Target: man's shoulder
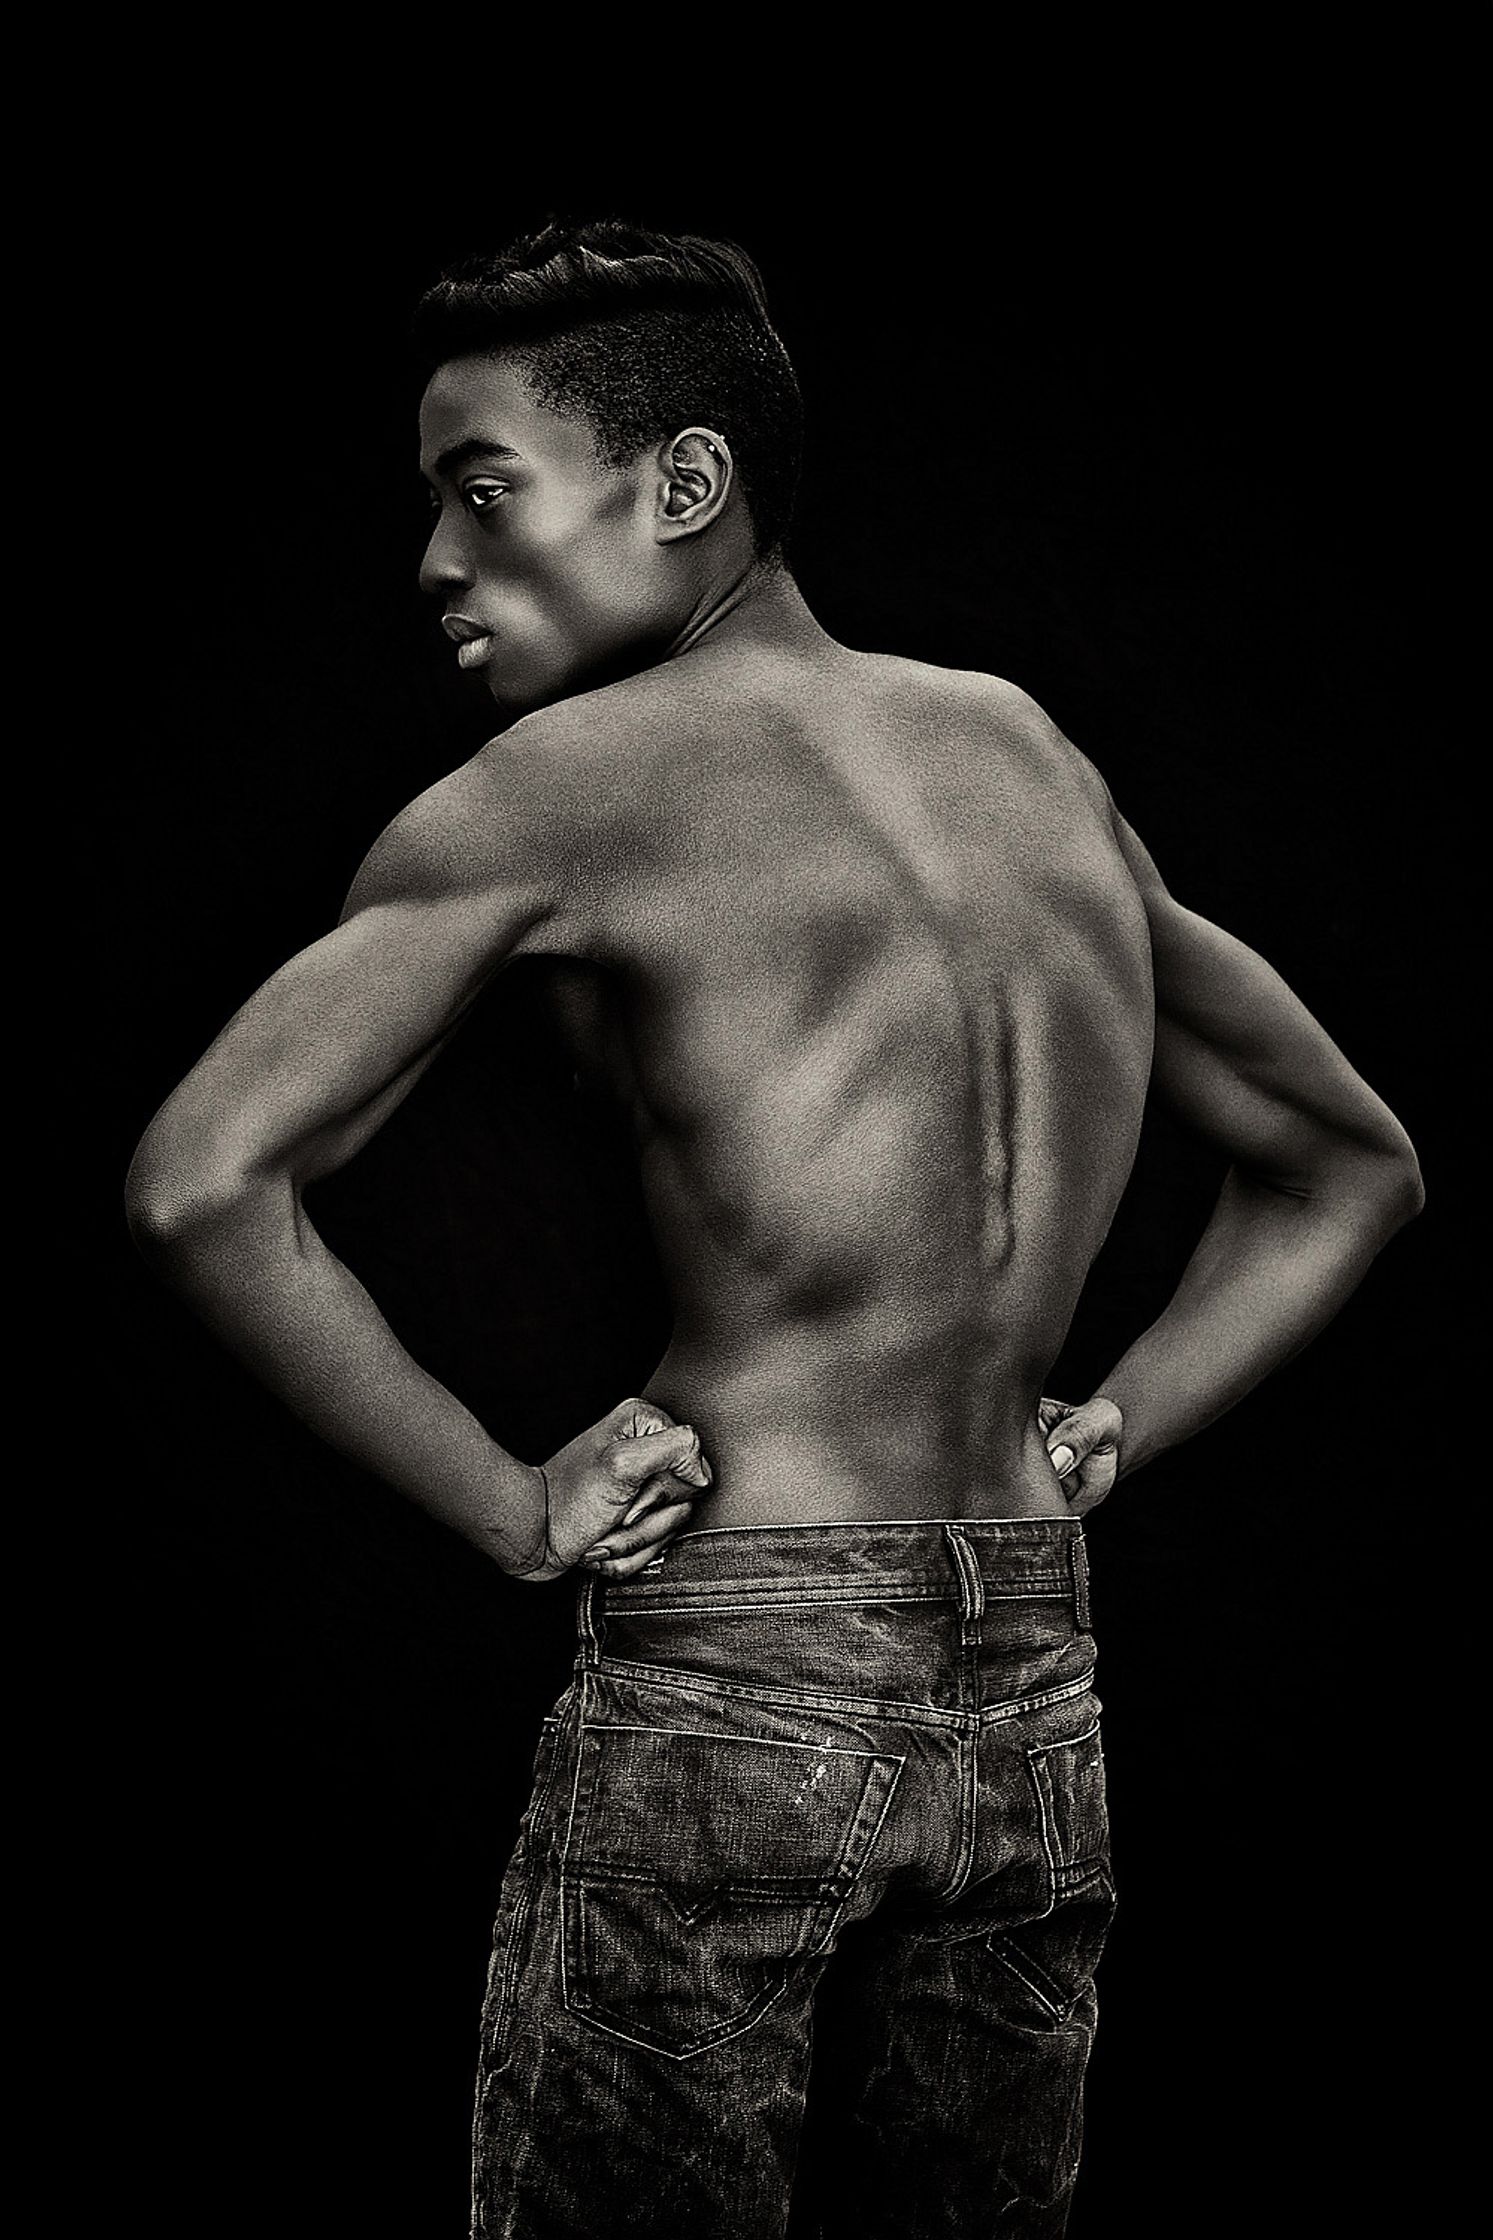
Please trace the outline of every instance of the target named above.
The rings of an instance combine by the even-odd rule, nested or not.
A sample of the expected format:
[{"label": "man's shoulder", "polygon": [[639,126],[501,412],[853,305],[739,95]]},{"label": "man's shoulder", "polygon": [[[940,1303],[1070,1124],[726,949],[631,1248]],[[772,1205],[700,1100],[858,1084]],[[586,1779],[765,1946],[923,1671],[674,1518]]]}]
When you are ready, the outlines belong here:
[{"label": "man's shoulder", "polygon": [[571,857],[578,835],[595,816],[596,794],[574,733],[526,717],[491,739],[473,755],[411,799],[378,836],[359,871],[348,907],[388,898],[450,895],[562,868]]},{"label": "man's shoulder", "polygon": [[538,797],[556,814],[595,803],[598,786],[604,795],[613,780],[625,787],[629,765],[681,725],[681,693],[662,690],[654,669],[554,701],[520,717],[489,741],[474,760],[474,778],[517,801]]},{"label": "man's shoulder", "polygon": [[920,696],[954,714],[962,714],[1008,728],[1017,728],[1046,736],[1056,732],[1056,727],[1039,702],[1017,683],[992,671],[935,664],[908,655],[879,654],[867,657],[887,689]]},{"label": "man's shoulder", "polygon": [[1023,747],[1049,764],[1053,772],[1078,782],[1096,801],[1107,800],[1107,790],[1093,763],[1069,739],[1043,704],[1028,689],[995,672],[935,665],[904,656],[876,656],[879,667],[891,690],[905,692],[913,705],[924,704],[930,713],[950,719],[961,737],[982,748],[1001,739]]}]

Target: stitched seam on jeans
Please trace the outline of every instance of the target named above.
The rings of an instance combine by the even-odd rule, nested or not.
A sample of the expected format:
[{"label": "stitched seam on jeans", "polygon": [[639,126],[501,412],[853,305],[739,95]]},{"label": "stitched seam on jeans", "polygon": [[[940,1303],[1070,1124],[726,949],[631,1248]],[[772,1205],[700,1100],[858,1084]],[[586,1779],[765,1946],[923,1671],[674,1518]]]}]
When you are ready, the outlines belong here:
[{"label": "stitched seam on jeans", "polygon": [[1091,1631],[1090,1580],[1086,1545],[1083,1537],[1076,1535],[1069,1543],[1075,1621],[1081,1631]]},{"label": "stitched seam on jeans", "polygon": [[621,1680],[653,1684],[675,1692],[695,1691],[798,1710],[803,1708],[864,1713],[893,1722],[962,1727],[978,1722],[980,1729],[1092,1690],[1092,1672],[1058,1686],[983,1707],[945,1708],[892,1699],[876,1699],[820,1696],[807,1691],[775,1690],[749,1683],[729,1683],[675,1668],[609,1657],[588,1669],[601,1680],[614,1673]]},{"label": "stitched seam on jeans", "polygon": [[1106,1872],[1106,1858],[1104,1853],[1091,1853],[1082,1860],[1073,1862],[1059,1872],[1058,1887],[1060,1894],[1071,1895],[1089,1881]]},{"label": "stitched seam on jeans", "polygon": [[561,1722],[547,1714],[541,1728],[549,1730],[546,1738],[552,1745],[531,1805],[525,1834],[526,1852],[523,1878],[510,1922],[499,2007],[492,2036],[490,2067],[497,2068],[505,2059],[511,2028],[513,1998],[522,1961],[522,1937],[537,1896],[542,1863],[530,1842],[535,1824],[543,1820],[558,1763],[558,1740]]},{"label": "stitched seam on jeans", "polygon": [[[956,1745],[960,1785],[959,1812],[959,1840],[953,1874],[947,1888],[940,1893],[936,1903],[947,1906],[961,1894],[972,1872],[978,1816],[978,1766],[980,1733],[977,1729],[973,1734],[960,1735]],[[965,1781],[964,1753],[967,1745],[970,1749],[969,1780]]]},{"label": "stitched seam on jeans", "polygon": [[1064,2004],[1058,2005],[1051,1996],[1051,1991],[1061,1991],[1062,1987],[1042,1971],[1050,1990],[1044,1990],[1043,1985],[1025,1968],[1019,1965],[1009,1949],[1004,1949],[1004,1937],[999,1933],[989,1941],[992,1954],[1031,1991],[1041,2005],[1057,2019],[1063,2020],[1081,1995],[1081,1990],[1066,1998]]},{"label": "stitched seam on jeans", "polygon": [[[651,2038],[639,2037],[597,2014],[592,2008],[572,2004],[569,2009],[586,2025],[628,2044],[641,2047],[664,2058],[680,2061],[696,2058],[700,2054],[743,2034],[753,2027],[790,1986],[786,1980],[777,1986],[755,2011],[749,2010],[743,2019],[735,2019],[685,2049],[672,2048]],[[801,1953],[794,1958],[801,1959],[807,1955]],[[567,1992],[566,2004],[571,2005]]]},{"label": "stitched seam on jeans", "polygon": [[1017,1585],[1003,1587],[999,1582],[983,1581],[985,1599],[1018,1600],[1045,1599],[1061,1599],[1066,1601],[1071,1591],[1071,1583],[1066,1579],[1042,1577]]},{"label": "stitched seam on jeans", "polygon": [[1053,1842],[1052,1810],[1048,1788],[1036,1776],[1036,1759],[1029,1753],[1028,1763],[1034,1788],[1038,1798],[1038,1814],[1044,1854],[1047,1860],[1049,1902],[1043,1913],[1048,1915],[1055,1909],[1059,1894],[1059,1877]]},{"label": "stitched seam on jeans", "polygon": [[659,1726],[655,1723],[582,1720],[581,1733],[637,1733],[685,1736],[742,1747],[799,1750],[819,1755],[832,1754],[865,1759],[875,1759],[882,1756],[895,1757],[899,1765],[905,1762],[905,1755],[867,1750],[858,1750],[831,1744],[803,1743],[763,1736],[742,1736],[715,1730],[696,1730]]},{"label": "stitched seam on jeans", "polygon": [[595,1669],[602,1677],[611,1674],[637,1685],[639,1681],[683,1693],[693,1691],[798,1711],[806,1709],[869,1714],[904,1722],[944,1725],[966,1724],[973,1715],[967,1710],[951,1710],[895,1700],[824,1696],[807,1690],[773,1689],[751,1683],[731,1683],[685,1670],[610,1657]]},{"label": "stitched seam on jeans", "polygon": [[[717,1584],[672,1580],[646,1584],[642,1581],[604,1582],[607,1608],[620,1613],[635,1609],[706,1609],[728,1600],[744,1607],[781,1607],[785,1601],[955,1601],[945,1580],[936,1578],[861,1576],[838,1574],[824,1577],[800,1576],[784,1581],[737,1579]],[[985,1597],[1012,1600],[1072,1598],[1072,1576],[1042,1573],[1016,1580],[982,1579]]]},{"label": "stitched seam on jeans", "polygon": [[[839,1917],[870,1857],[906,1762],[905,1754],[873,1754],[867,1767],[861,1794],[847,1830],[836,1871],[836,1881],[842,1885],[839,1907],[812,1951],[821,1951],[833,1933]],[[862,1826],[867,1800],[878,1780],[882,1785],[881,1804],[873,1825]],[[894,1756],[897,1769],[887,1778],[887,1768]]]},{"label": "stitched seam on jeans", "polygon": [[997,1542],[1004,1534],[1015,1533],[1018,1544],[1032,1534],[1031,1547],[1036,1548],[1056,1531],[1061,1542],[1081,1526],[1081,1519],[1070,1514],[1057,1516],[993,1517],[989,1516],[813,1519],[790,1524],[779,1521],[750,1526],[696,1527],[677,1535],[672,1545],[704,1539],[744,1539],[749,1535],[773,1532],[792,1535],[847,1528],[869,1533],[912,1526],[921,1531],[939,1531],[948,1523]]},{"label": "stitched seam on jeans", "polygon": [[[816,1907],[847,1896],[842,1865],[821,1876],[760,1876],[724,1877],[718,1882],[704,1887],[744,1904],[774,1905],[805,1904]],[[643,1885],[660,1890],[666,1898],[670,1896],[668,1880],[654,1867],[625,1867],[601,1861],[574,1861],[568,1870],[577,1885],[600,1890],[623,1885]]]},{"label": "stitched seam on jeans", "polygon": [[800,1569],[789,1573],[735,1573],[716,1579],[681,1578],[677,1571],[672,1578],[650,1581],[644,1576],[607,1585],[609,1600],[643,1600],[677,1593],[706,1600],[715,1595],[794,1594],[824,1590],[886,1587],[948,1591],[947,1569],[930,1566],[906,1571],[840,1569],[822,1574]]},{"label": "stitched seam on jeans", "polygon": [[1030,1711],[1092,1691],[1093,1676],[1091,1671],[1069,1682],[997,1705],[982,1707],[980,1713],[981,1727],[1002,1722]]},{"label": "stitched seam on jeans", "polygon": [[821,1587],[814,1579],[797,1579],[780,1590],[753,1590],[749,1580],[717,1591],[672,1584],[622,1602],[615,1589],[607,1598],[607,1608],[620,1617],[644,1610],[652,1618],[662,1611],[781,1611],[785,1608],[804,1608],[811,1612],[833,1602],[957,1602],[946,1585],[876,1579],[838,1579]]},{"label": "stitched seam on jeans", "polygon": [[1100,1726],[1097,1720],[1091,1726],[1074,1735],[1061,1737],[1050,1743],[1028,1745],[1027,1752],[1029,1757],[1047,1756],[1057,1751],[1075,1746],[1100,1734]]}]

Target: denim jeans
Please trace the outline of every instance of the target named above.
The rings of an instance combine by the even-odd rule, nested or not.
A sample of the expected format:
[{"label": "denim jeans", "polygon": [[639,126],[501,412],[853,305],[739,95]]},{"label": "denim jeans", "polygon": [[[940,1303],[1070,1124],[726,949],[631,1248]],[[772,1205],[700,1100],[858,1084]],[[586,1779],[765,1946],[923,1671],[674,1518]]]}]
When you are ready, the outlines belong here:
[{"label": "denim jeans", "polygon": [[574,1677],[542,1724],[530,1801],[502,1885],[482,2027],[474,2138],[473,2235],[497,2240],[1024,2240],[1064,2234],[1079,2157],[1083,2083],[1096,2017],[1093,1975],[1114,1907],[1083,1528],[1070,1518],[777,1525],[687,1532],[636,1579],[579,1585]]}]

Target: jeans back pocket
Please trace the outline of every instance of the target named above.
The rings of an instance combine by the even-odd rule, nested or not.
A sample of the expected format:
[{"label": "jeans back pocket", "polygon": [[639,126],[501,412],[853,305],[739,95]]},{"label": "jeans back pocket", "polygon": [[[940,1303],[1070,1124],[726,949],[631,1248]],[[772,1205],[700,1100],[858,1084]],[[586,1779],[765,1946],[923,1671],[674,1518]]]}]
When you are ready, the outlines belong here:
[{"label": "jeans back pocket", "polygon": [[588,1723],[580,1731],[575,1797],[564,1848],[563,1996],[568,2009],[605,2032],[682,2059],[750,2028],[811,1958],[825,1951],[870,1853],[901,1768],[900,1757],[727,1733]]},{"label": "jeans back pocket", "polygon": [[1029,1775],[1036,1795],[1041,1837],[1053,1906],[1106,1871],[1110,1851],[1103,1751],[1097,1718],[1076,1736],[1026,1750]]}]

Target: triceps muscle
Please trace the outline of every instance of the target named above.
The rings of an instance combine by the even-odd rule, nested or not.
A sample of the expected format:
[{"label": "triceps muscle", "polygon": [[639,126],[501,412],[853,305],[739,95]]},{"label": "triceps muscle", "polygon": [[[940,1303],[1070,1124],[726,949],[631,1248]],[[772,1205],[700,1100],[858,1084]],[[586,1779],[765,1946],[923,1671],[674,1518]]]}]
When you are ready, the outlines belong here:
[{"label": "triceps muscle", "polygon": [[1116,832],[1148,911],[1158,1012],[1153,1077],[1159,1092],[1184,1122],[1257,1179],[1289,1195],[1309,1195],[1326,1167],[1355,1159],[1398,1159],[1409,1149],[1402,1129],[1300,998],[1266,959],[1235,936],[1175,901],[1142,843],[1116,811]]},{"label": "triceps muscle", "polygon": [[158,1122],[172,1164],[210,1186],[270,1175],[286,1176],[298,1187],[337,1169],[367,1142],[419,1080],[483,987],[509,956],[516,933],[505,910],[487,898],[466,895],[372,904],[287,962],[237,1013],[164,1108]]}]

